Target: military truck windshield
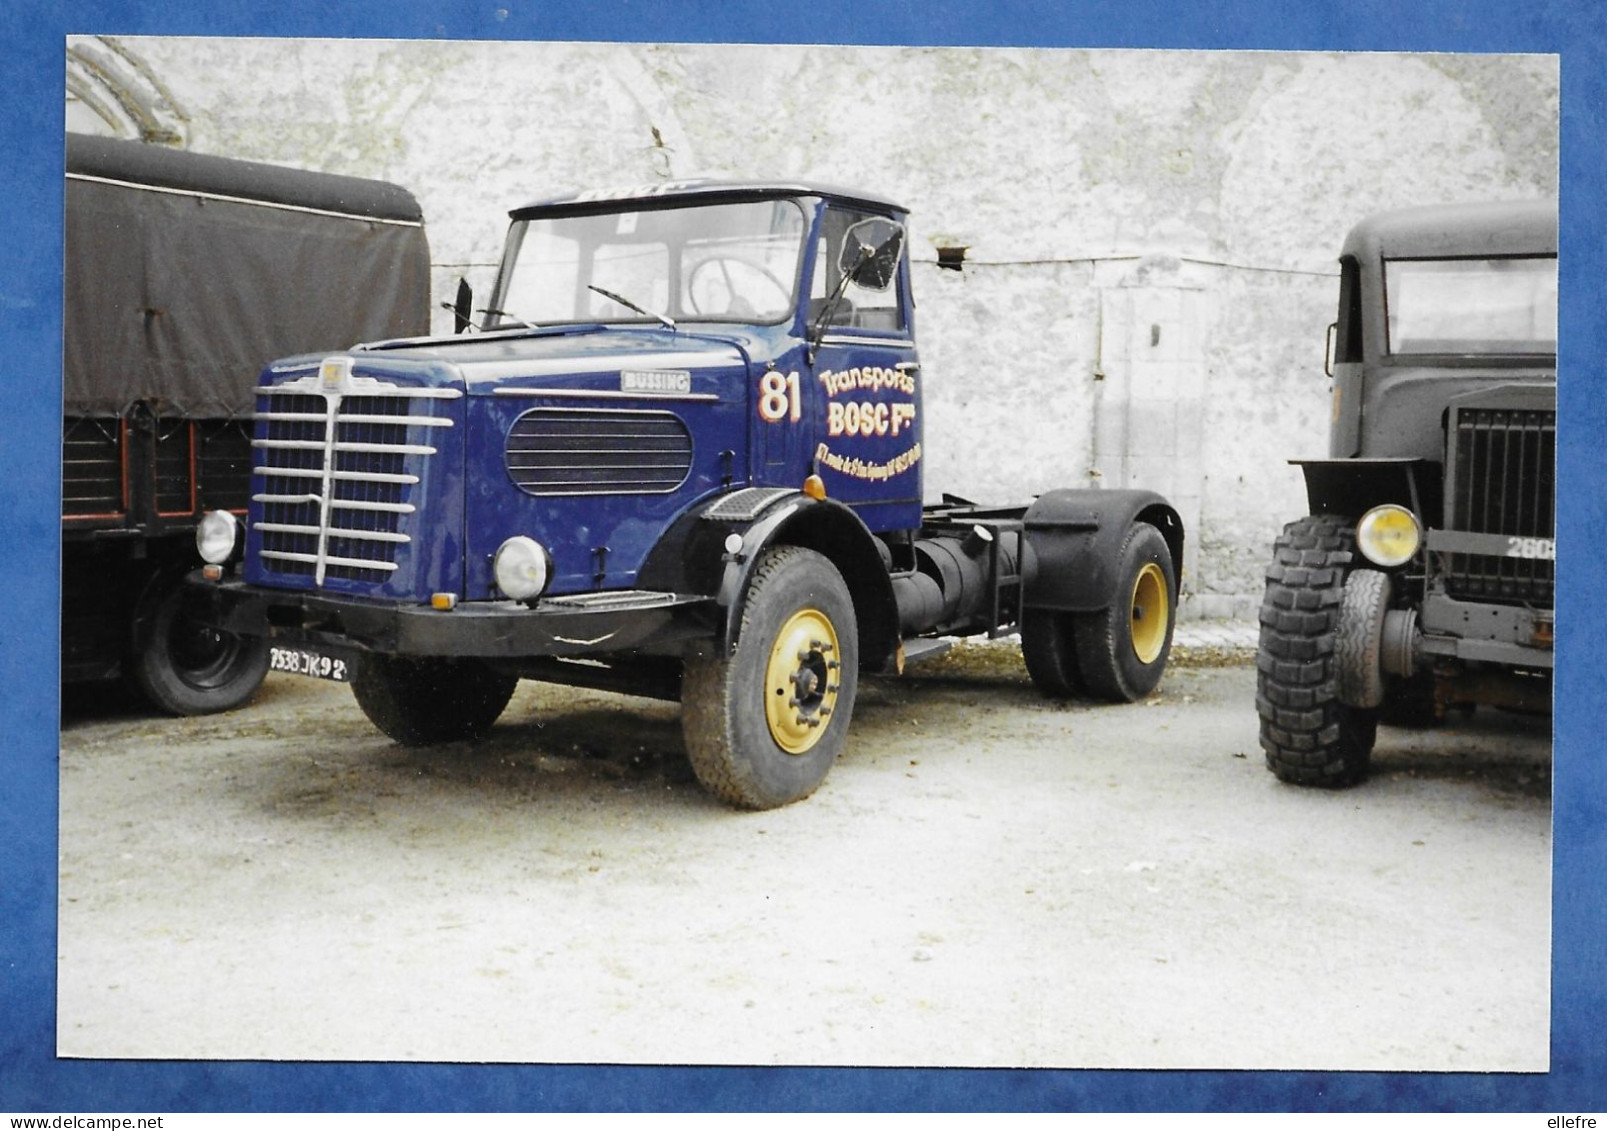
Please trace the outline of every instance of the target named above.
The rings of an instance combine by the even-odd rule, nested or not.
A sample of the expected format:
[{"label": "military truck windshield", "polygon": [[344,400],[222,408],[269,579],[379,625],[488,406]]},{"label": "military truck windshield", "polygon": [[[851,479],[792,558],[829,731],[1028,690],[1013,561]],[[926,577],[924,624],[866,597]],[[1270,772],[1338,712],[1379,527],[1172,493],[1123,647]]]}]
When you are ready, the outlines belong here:
[{"label": "military truck windshield", "polygon": [[1556,353],[1557,266],[1555,257],[1385,261],[1385,286],[1388,317],[1388,351],[1395,354],[1515,355]]},{"label": "military truck windshield", "polygon": [[[791,315],[806,224],[802,208],[791,199],[754,202],[654,208],[598,214],[530,218],[516,221],[511,229],[501,280],[491,306],[500,313],[492,326],[532,323],[660,321],[659,315],[674,320],[777,322]],[[637,310],[610,297],[605,291],[629,301]]]}]

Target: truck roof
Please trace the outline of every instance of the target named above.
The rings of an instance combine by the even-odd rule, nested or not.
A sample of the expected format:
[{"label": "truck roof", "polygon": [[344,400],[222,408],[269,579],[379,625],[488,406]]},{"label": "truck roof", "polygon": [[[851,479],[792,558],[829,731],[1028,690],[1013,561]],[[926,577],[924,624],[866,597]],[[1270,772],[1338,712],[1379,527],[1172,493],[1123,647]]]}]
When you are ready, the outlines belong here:
[{"label": "truck roof", "polygon": [[907,213],[908,209],[884,197],[863,191],[802,180],[731,180],[707,178],[663,181],[651,184],[557,193],[539,198],[513,210],[510,215],[517,218],[538,210],[559,209],[589,209],[597,206],[625,203],[646,204],[672,200],[694,200],[745,199],[800,196],[819,196],[848,203],[868,206],[878,211]]},{"label": "truck roof", "polygon": [[95,180],[397,222],[422,223],[421,207],[411,193],[395,184],[361,178],[303,170],[194,153],[136,141],[69,133],[66,138],[65,171],[69,179]]},{"label": "truck roof", "polygon": [[1371,262],[1380,258],[1420,258],[1519,255],[1556,255],[1558,240],[1557,206],[1553,200],[1531,200],[1413,207],[1383,212],[1367,217],[1350,230],[1341,255]]}]

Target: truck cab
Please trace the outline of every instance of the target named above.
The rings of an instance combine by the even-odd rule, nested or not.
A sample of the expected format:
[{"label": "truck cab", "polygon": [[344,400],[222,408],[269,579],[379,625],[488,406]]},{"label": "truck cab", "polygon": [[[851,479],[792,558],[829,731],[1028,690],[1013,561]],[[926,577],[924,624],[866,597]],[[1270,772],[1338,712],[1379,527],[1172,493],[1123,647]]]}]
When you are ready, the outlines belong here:
[{"label": "truck cab", "polygon": [[1119,620],[1121,648],[1090,620],[1090,681],[1108,697],[1134,698],[1154,688],[1169,646],[1183,533],[1173,510],[1152,492],[1053,492],[1027,505],[991,508],[955,499],[924,506],[920,364],[902,206],[870,194],[804,183],[695,181],[557,196],[514,210],[496,283],[483,307],[460,287],[454,336],[383,341],[275,362],[259,382],[252,505],[240,540],[218,519],[206,581],[224,628],[273,638],[273,666],[351,681],[359,704],[383,731],[407,743],[478,735],[496,719],[519,677],[600,686],[682,700],[688,751],[700,780],[720,798],[749,808],[785,804],[815,789],[843,744],[860,670],[895,670],[946,634],[1025,632],[1040,681],[1063,694],[1084,686],[1074,644],[1077,617]]}]

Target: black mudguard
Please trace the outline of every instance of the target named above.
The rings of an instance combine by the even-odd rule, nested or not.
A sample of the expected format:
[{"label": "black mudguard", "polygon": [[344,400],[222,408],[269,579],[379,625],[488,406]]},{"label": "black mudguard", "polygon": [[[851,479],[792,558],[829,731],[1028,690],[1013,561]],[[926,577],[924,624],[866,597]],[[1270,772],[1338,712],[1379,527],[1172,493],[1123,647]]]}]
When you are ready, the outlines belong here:
[{"label": "black mudguard", "polygon": [[1440,464],[1415,458],[1358,458],[1291,460],[1302,469],[1308,496],[1308,513],[1312,515],[1334,514],[1355,519],[1373,506],[1390,503],[1409,508],[1427,525],[1436,525],[1440,516],[1443,472]]},{"label": "black mudguard", "polygon": [[[748,488],[719,496],[693,509],[669,529],[644,564],[637,583],[643,588],[714,596],[723,616],[716,644],[729,656],[734,649],[749,579],[767,548],[783,544],[804,546],[826,556],[840,572],[852,598],[859,629],[861,667],[880,669],[899,644],[897,611],[889,573],[874,535],[848,506],[831,499],[817,500],[798,491]],[[733,554],[724,545],[732,533],[741,537],[741,545]]]},{"label": "black mudguard", "polygon": [[1028,608],[1070,612],[1095,612],[1110,605],[1116,584],[1114,572],[1126,534],[1134,523],[1143,522],[1155,526],[1167,542],[1180,588],[1185,534],[1176,510],[1159,493],[1143,490],[1062,489],[1043,494],[1027,509],[1024,520],[1028,541],[1037,557],[1037,569],[1023,596]]}]

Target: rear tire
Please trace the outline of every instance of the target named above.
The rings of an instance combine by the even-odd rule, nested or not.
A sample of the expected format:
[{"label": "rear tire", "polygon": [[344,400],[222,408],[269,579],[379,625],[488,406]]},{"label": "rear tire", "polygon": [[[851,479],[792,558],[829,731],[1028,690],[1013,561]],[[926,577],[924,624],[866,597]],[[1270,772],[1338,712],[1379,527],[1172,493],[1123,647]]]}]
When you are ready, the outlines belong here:
[{"label": "rear tire", "polygon": [[1339,700],[1339,638],[1345,582],[1357,564],[1352,519],[1323,514],[1289,523],[1275,541],[1260,616],[1257,701],[1261,741],[1268,767],[1282,782],[1338,789],[1365,779],[1376,734],[1378,711],[1348,707]]},{"label": "rear tire", "polygon": [[713,795],[733,806],[758,810],[778,807],[807,797],[821,784],[845,743],[857,687],[858,652],[857,629],[851,597],[836,567],[822,555],[803,547],[781,546],[768,551],[755,568],[749,584],[733,655],[689,659],[684,666],[682,685],[682,723],[689,760],[700,783]]},{"label": "rear tire", "polygon": [[1110,605],[1099,613],[1077,614],[1075,636],[1078,665],[1089,692],[1095,697],[1115,702],[1131,702],[1149,695],[1160,681],[1166,667],[1175,627],[1177,582],[1169,547],[1157,527],[1138,522],[1128,532],[1117,559],[1115,594]]},{"label": "rear tire", "polygon": [[130,672],[137,689],[153,704],[170,715],[191,716],[222,712],[242,705],[256,693],[266,674],[270,650],[266,639],[240,636],[211,628],[191,614],[190,598],[181,579],[159,580],[142,602],[143,611],[135,619],[138,626]]},{"label": "rear tire", "polygon": [[1076,645],[1076,626],[1074,614],[1029,608],[1023,618],[1021,629],[1021,648],[1028,674],[1042,694],[1051,698],[1064,699],[1083,695],[1087,690],[1078,663]]},{"label": "rear tire", "polygon": [[401,745],[416,746],[474,738],[487,732],[505,708],[518,682],[517,677],[496,672],[478,660],[396,657],[375,654],[360,657],[351,687],[359,707],[376,727]]}]

